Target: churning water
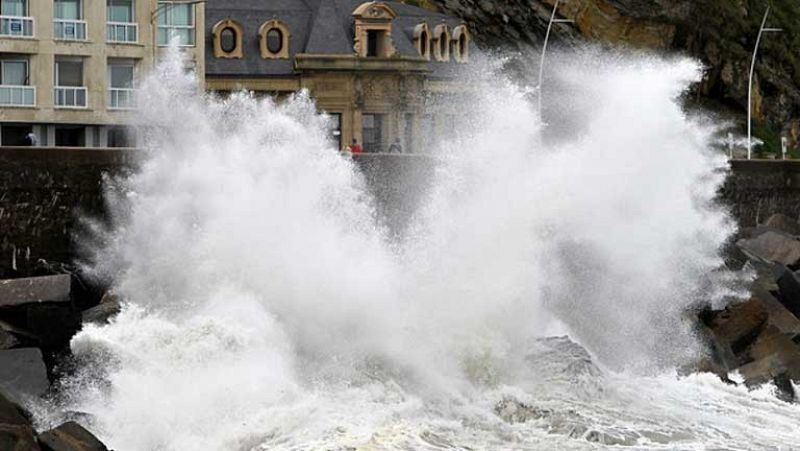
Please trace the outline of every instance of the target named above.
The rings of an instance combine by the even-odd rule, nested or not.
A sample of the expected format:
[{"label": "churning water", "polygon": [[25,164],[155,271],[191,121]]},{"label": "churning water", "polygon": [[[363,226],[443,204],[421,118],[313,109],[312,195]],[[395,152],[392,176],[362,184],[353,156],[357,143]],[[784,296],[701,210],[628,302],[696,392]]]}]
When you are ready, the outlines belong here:
[{"label": "churning water", "polygon": [[[438,170],[418,209],[400,236],[389,233],[354,163],[328,143],[327,122],[303,93],[278,104],[239,93],[225,100],[204,98],[176,59],[164,63],[142,88],[140,123],[149,151],[138,172],[108,185],[113,214],[111,228],[97,227],[91,266],[98,275],[111,278],[128,305],[110,326],[87,326],[71,343],[83,369],[63,387],[65,408],[90,414],[92,428],[116,450],[546,450],[621,447],[629,449],[789,449],[800,443],[800,408],[775,399],[769,386],[756,391],[725,385],[709,374],[678,377],[675,369],[703,352],[683,312],[697,301],[721,302],[727,293],[718,249],[734,229],[729,217],[712,202],[726,166],[725,157],[710,150],[714,129],[680,109],[678,97],[701,76],[701,68],[691,60],[588,54],[572,55],[553,66],[550,135],[541,137],[542,126],[526,92],[493,75],[471,75],[472,97],[454,109],[466,119],[462,132],[429,147]],[[565,338],[543,338],[567,333],[580,347]],[[481,65],[481,74],[493,74],[491,65]]]}]

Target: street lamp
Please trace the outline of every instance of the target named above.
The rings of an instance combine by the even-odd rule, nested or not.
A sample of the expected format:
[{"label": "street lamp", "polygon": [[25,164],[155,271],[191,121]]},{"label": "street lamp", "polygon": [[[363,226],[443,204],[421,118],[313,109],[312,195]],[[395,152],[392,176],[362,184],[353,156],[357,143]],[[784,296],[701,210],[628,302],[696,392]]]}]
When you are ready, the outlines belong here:
[{"label": "street lamp", "polygon": [[557,19],[556,17],[557,9],[562,0],[556,0],[553,7],[546,34],[542,49],[538,77],[538,111],[540,122],[542,119],[542,94],[543,74],[547,49],[552,27],[554,23],[574,23],[574,20],[566,19]]},{"label": "street lamp", "polygon": [[757,54],[763,32],[780,32],[784,30],[777,28],[767,28],[765,27],[770,10],[770,6],[768,3],[757,38],[752,57],[749,75],[748,94],[748,108],[747,131],[747,152],[748,160],[751,159],[752,149],[752,92],[754,71]]}]

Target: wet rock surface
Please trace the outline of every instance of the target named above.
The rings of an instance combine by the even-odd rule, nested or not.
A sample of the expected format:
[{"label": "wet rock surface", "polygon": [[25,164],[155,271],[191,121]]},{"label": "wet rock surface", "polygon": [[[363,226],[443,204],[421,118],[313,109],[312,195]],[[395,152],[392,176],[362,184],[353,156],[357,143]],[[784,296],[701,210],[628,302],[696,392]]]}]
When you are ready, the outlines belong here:
[{"label": "wet rock surface", "polygon": [[21,279],[0,280],[0,451],[104,451],[108,449],[94,436],[73,420],[38,435],[31,422],[31,417],[20,406],[46,395],[51,389],[51,381],[57,380],[64,368],[68,368],[69,342],[85,322],[106,322],[120,310],[120,300],[114,296],[105,296],[103,303],[97,304],[98,297],[76,274],[55,274]]},{"label": "wet rock surface", "polygon": [[704,311],[700,316],[712,348],[713,361],[710,365],[720,376],[736,370],[743,378],[746,385],[755,386],[765,383],[774,383],[780,398],[784,400],[796,400],[796,395],[791,382],[800,383],[800,278],[796,271],[795,248],[799,238],[792,234],[800,229],[795,221],[776,215],[767,220],[765,224],[749,231],[749,236],[738,241],[737,245],[751,260],[746,264],[755,276],[750,288],[751,297],[727,306],[723,311]]},{"label": "wet rock surface", "polygon": [[42,433],[39,438],[43,451],[107,451],[106,446],[90,432],[75,422],[70,421],[55,428]]}]

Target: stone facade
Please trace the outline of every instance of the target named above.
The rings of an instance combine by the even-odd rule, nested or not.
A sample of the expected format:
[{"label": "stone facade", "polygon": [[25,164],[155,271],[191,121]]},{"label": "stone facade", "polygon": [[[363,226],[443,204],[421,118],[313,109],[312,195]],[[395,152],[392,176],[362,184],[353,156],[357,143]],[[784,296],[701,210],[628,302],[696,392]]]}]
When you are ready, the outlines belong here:
[{"label": "stone facade", "polygon": [[[131,109],[135,107],[135,89],[138,78],[151,68],[160,50],[155,32],[158,23],[173,3],[156,0],[72,0],[79,12],[73,14],[70,6],[62,6],[53,1],[26,0],[18,16],[2,15],[0,30],[0,58],[4,61],[24,61],[27,65],[27,80],[20,86],[18,81],[9,86],[7,81],[0,80],[0,142],[4,145],[21,145],[27,132],[32,131],[41,146],[74,146],[101,147],[130,143],[128,138],[119,136]],[[191,5],[195,25],[189,32],[194,34],[194,45],[181,47],[187,58],[187,65],[193,67],[202,79],[204,72],[204,5],[200,3]],[[76,80],[60,83],[57,64],[75,63],[79,69],[71,69]],[[109,5],[115,2],[124,5],[126,22],[111,21]],[[122,69],[123,86],[112,86],[111,66]],[[78,19],[60,19],[65,10]],[[133,74],[128,86],[128,70]],[[70,87],[57,88],[56,83]]]},{"label": "stone facade", "polygon": [[[312,1],[308,2],[287,0],[274,7],[267,3],[254,7],[237,7],[234,1],[221,1],[209,6],[207,20],[206,89],[224,95],[232,91],[249,90],[260,96],[282,97],[306,89],[316,101],[320,111],[335,116],[334,123],[339,126],[332,131],[334,143],[343,149],[355,139],[369,152],[385,152],[391,143],[398,141],[405,152],[419,152],[425,148],[428,137],[453,123],[439,106],[448,104],[448,95],[453,99],[463,94],[465,86],[458,79],[459,70],[469,63],[469,55],[472,44],[469,30],[456,18],[398,2],[368,2],[348,0]],[[280,27],[273,43],[276,53],[265,53],[266,33],[270,27]],[[232,22],[227,44],[233,46],[228,53],[222,47],[224,24]]]}]

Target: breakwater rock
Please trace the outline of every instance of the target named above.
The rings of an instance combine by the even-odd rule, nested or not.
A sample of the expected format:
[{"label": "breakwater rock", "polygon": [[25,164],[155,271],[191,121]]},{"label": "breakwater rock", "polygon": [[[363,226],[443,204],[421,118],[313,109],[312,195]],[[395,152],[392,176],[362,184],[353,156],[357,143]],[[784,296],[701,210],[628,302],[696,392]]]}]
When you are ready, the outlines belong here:
[{"label": "breakwater rock", "polygon": [[800,382],[800,271],[800,226],[796,221],[779,214],[771,217],[762,225],[743,231],[743,237],[737,241],[736,246],[746,261],[744,269],[753,275],[749,299],[729,305],[723,310],[714,311],[708,310],[701,313],[701,327],[712,348],[712,361],[707,369],[718,373],[724,378],[732,371],[738,372],[749,387],[772,381],[779,390],[779,396],[786,400],[792,400],[796,398],[791,381]]},{"label": "breakwater rock", "polygon": [[20,405],[50,395],[53,382],[63,376],[63,362],[68,361],[70,340],[85,322],[107,322],[120,308],[118,299],[112,295],[104,296],[100,303],[87,294],[90,290],[72,289],[86,285],[78,274],[53,274],[45,276],[0,280],[0,451],[103,451],[108,450],[95,436],[78,424],[71,421],[39,434],[34,429],[31,415]]}]

